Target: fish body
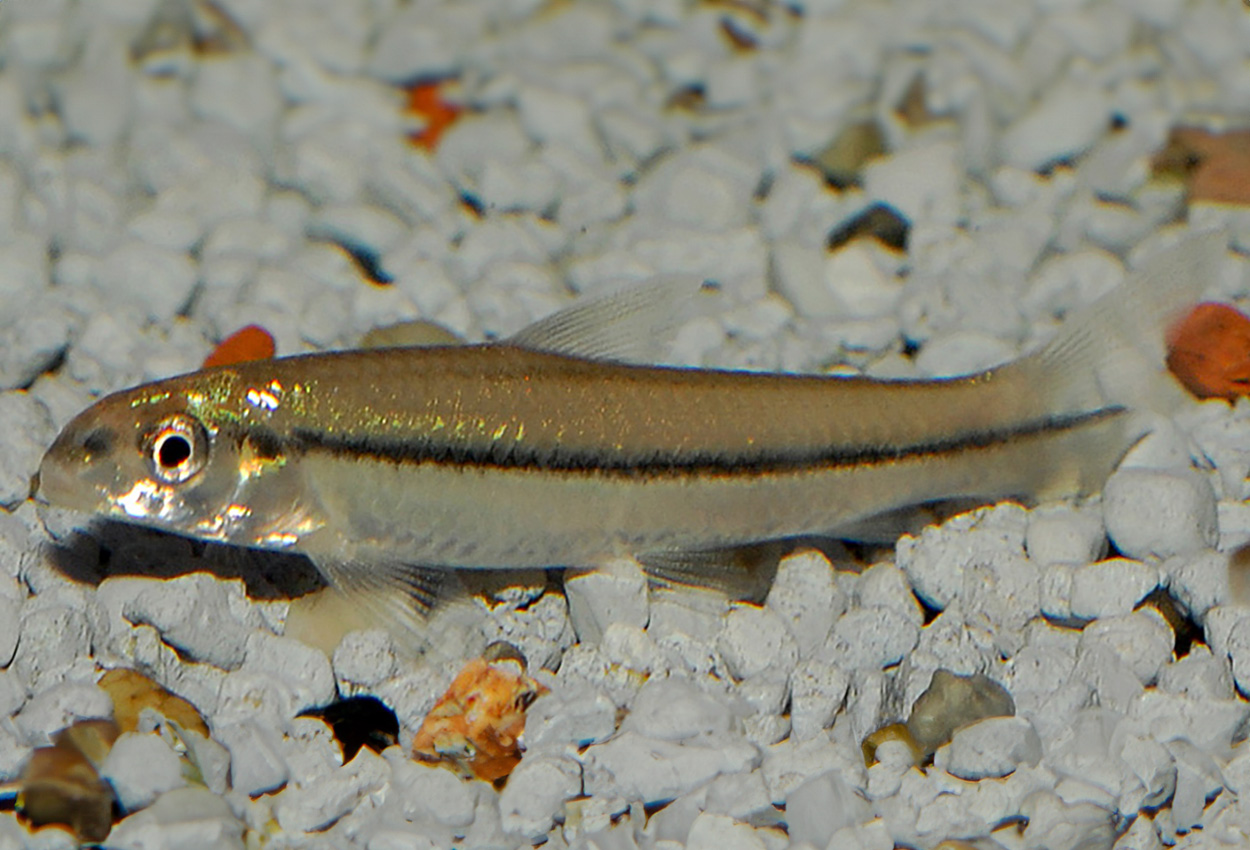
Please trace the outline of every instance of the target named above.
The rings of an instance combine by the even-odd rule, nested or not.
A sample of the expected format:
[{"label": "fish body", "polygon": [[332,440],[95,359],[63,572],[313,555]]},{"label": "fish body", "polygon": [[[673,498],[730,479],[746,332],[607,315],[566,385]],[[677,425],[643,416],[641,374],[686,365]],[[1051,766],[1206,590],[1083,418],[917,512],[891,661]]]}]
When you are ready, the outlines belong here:
[{"label": "fish body", "polygon": [[1160,323],[1193,299],[1196,249],[1190,246],[1132,288],[1112,294],[1137,304],[1137,313],[1109,296],[1041,351],[1012,364],[961,378],[909,382],[636,365],[591,357],[599,310],[576,305],[573,326],[557,320],[498,344],[401,348],[317,354],[219,367],[108,395],[70,422],[49,450],[40,469],[40,496],[54,504],[220,542],[308,554],[334,582],[363,581],[377,565],[424,567],[500,568],[595,565],[616,555],[708,551],[797,536],[833,534],[853,521],[896,508],[951,497],[1059,496],[1095,490],[1135,437],[1131,401],[1108,389],[1103,370],[1145,333],[1161,336]]}]

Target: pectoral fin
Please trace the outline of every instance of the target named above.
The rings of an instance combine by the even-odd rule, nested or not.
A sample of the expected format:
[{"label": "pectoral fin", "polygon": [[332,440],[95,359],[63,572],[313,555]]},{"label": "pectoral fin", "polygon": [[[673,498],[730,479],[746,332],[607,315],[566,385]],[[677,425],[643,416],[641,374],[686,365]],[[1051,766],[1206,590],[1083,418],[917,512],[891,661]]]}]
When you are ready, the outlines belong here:
[{"label": "pectoral fin", "polygon": [[450,571],[416,566],[396,561],[368,561],[352,559],[338,559],[319,556],[313,561],[329,584],[333,597],[316,601],[316,613],[310,611],[303,616],[310,621],[320,620],[327,629],[332,622],[347,626],[342,631],[377,628],[388,631],[400,649],[415,655],[423,652],[431,645],[427,621],[432,610],[458,595],[460,583]]}]

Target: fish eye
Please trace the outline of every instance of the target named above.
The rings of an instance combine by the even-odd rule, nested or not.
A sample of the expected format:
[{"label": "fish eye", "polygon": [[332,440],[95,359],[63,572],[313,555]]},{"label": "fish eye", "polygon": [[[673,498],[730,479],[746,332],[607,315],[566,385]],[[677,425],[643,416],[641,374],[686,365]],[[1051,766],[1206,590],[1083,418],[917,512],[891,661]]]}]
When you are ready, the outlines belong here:
[{"label": "fish eye", "polygon": [[208,449],[208,436],[202,425],[193,418],[180,413],[161,420],[148,434],[143,441],[143,449],[154,476],[163,483],[174,484],[181,483],[191,478],[202,469],[207,459]]}]

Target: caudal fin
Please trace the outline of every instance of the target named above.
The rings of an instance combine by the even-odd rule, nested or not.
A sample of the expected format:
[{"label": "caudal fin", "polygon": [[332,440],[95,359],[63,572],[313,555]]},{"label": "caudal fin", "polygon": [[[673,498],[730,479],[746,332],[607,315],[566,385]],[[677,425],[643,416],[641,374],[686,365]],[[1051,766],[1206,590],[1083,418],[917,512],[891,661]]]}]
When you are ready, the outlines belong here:
[{"label": "caudal fin", "polygon": [[1190,237],[1152,257],[1142,269],[1132,272],[1123,283],[1068,320],[1057,337],[1039,351],[1017,364],[1025,372],[1034,372],[1039,389],[1053,394],[1049,401],[1054,411],[1089,411],[1112,407],[1166,414],[1174,412],[1187,396],[1165,368],[1167,330],[1193,307],[1216,279],[1221,263],[1227,259],[1227,235],[1220,231]]}]

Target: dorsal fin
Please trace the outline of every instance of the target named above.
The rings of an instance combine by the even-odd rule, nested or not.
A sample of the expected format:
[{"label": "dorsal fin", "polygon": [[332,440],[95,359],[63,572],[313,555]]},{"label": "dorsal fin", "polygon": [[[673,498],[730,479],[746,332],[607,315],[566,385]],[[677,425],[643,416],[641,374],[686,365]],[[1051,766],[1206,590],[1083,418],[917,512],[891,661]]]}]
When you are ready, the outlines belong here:
[{"label": "dorsal fin", "polygon": [[669,275],[604,295],[584,298],[524,328],[504,342],[533,350],[591,359],[636,362],[654,359],[658,348],[668,343],[684,318],[682,309],[699,291],[703,283],[698,277]]}]

